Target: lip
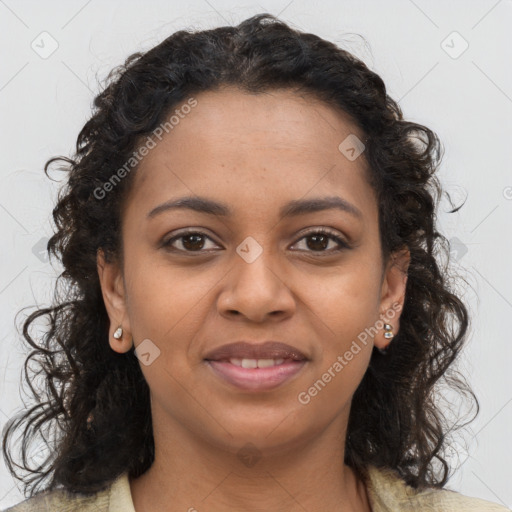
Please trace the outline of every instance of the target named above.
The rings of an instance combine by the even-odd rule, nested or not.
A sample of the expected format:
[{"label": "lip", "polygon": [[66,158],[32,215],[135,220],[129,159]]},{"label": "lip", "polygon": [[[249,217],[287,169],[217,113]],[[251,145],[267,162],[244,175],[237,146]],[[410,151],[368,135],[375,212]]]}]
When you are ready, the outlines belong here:
[{"label": "lip", "polygon": [[[239,341],[234,343],[226,344],[209,352],[205,358],[205,362],[213,370],[214,374],[230,384],[242,390],[255,392],[271,390],[283,384],[299,373],[309,360],[303,352],[296,348],[282,342],[270,341],[262,343],[252,343],[244,341]],[[231,358],[242,359],[285,359],[281,364],[269,367],[259,368],[244,368],[230,363]]]},{"label": "lip", "polygon": [[216,375],[220,377],[232,385],[242,390],[257,392],[271,390],[283,384],[299,373],[308,360],[295,361],[291,360],[286,361],[279,365],[265,368],[245,368],[234,365],[227,361],[211,361],[205,361]]},{"label": "lip", "polygon": [[232,358],[251,359],[281,359],[296,361],[304,361],[309,359],[298,349],[282,342],[271,341],[267,341],[263,343],[252,343],[244,341],[239,341],[223,345],[211,351],[206,355],[205,360],[210,361],[228,361]]}]

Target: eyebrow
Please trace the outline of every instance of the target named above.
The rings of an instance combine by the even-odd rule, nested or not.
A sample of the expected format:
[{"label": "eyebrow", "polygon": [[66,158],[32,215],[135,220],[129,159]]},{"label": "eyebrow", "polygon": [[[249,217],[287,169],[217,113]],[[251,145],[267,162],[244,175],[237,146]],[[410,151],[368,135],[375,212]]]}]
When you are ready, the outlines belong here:
[{"label": "eyebrow", "polygon": [[[331,209],[338,209],[359,218],[363,217],[362,211],[346,200],[338,196],[331,196],[329,197],[295,200],[289,202],[280,209],[279,218],[282,219],[321,211]],[[152,218],[163,212],[176,209],[189,209],[201,213],[218,216],[227,217],[232,215],[231,209],[225,204],[203,197],[190,196],[169,200],[155,207],[148,213],[147,217]]]}]

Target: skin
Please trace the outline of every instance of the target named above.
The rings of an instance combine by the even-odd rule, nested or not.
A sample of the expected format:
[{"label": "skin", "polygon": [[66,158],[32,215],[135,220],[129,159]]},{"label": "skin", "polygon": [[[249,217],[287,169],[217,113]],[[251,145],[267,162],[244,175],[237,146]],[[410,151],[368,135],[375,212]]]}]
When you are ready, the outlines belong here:
[{"label": "skin", "polygon": [[[376,197],[368,182],[363,156],[350,162],[337,147],[349,134],[363,135],[348,116],[311,97],[303,97],[288,89],[252,95],[230,87],[195,95],[198,103],[147,155],[136,172],[122,217],[123,263],[107,263],[99,251],[98,268],[104,299],[111,322],[110,346],[120,354],[148,339],[161,353],[150,365],[140,365],[150,388],[156,459],[145,475],[129,481],[136,512],[169,511],[318,511],[323,510],[370,511],[366,488],[343,462],[346,432],[352,397],[368,366],[373,345],[383,349],[387,344],[382,328],[306,406],[296,397],[311,387],[352,344],[358,335],[397,305],[403,305],[409,254],[405,249],[382,261]],[[311,358],[297,375],[274,390],[255,393],[239,390],[217,377],[203,360],[208,351],[235,340],[288,342]],[[358,208],[360,217],[334,208],[279,220],[279,209],[291,200],[328,197],[339,196]],[[183,196],[200,196],[224,203],[234,212],[229,216],[210,215],[188,209],[164,211],[148,219],[148,213],[163,202]],[[256,240],[264,252],[249,264],[235,250],[249,236]],[[336,253],[337,244],[333,239],[315,243],[310,234],[323,227],[331,230],[351,246]],[[188,226],[206,234],[196,242],[186,238],[173,241],[174,252],[160,244]],[[237,454],[251,442],[260,459],[249,467]],[[395,335],[399,329],[399,312],[391,322]],[[124,327],[121,340],[112,338],[117,326]]]}]

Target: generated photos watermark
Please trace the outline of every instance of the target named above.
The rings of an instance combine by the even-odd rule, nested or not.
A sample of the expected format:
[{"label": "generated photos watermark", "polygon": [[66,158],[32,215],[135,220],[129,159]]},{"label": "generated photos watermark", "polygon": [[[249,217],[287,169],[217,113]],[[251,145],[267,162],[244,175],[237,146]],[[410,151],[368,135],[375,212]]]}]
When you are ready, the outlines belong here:
[{"label": "generated photos watermark", "polygon": [[317,396],[326,386],[330,382],[345,368],[356,355],[360,353],[362,349],[361,344],[365,346],[367,345],[369,338],[373,338],[378,332],[384,328],[385,324],[395,317],[402,308],[400,302],[395,302],[390,309],[386,312],[385,317],[378,320],[371,326],[366,328],[357,335],[357,340],[353,340],[349,349],[345,351],[343,355],[338,355],[336,359],[326,371],[306,390],[299,393],[297,397],[299,402],[303,405],[309,404],[313,397]]},{"label": "generated photos watermark", "polygon": [[184,117],[191,112],[192,108],[198,105],[196,98],[191,97],[179,109],[175,109],[174,113],[168,119],[165,123],[161,123],[146,139],[145,142],[134,151],[131,156],[102,186],[95,188],[93,193],[96,199],[101,200],[105,198],[109,192],[111,192],[142,160],[148,153],[158,145],[156,139],[161,142],[164,132],[168,133],[175,128]]}]

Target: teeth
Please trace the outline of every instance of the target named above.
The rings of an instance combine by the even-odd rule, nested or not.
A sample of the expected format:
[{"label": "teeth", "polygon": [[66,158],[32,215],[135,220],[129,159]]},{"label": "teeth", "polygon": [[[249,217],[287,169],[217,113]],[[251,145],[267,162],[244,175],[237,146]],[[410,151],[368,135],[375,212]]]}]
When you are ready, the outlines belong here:
[{"label": "teeth", "polygon": [[276,363],[274,359],[259,359],[257,362],[258,368],[262,368],[274,366],[276,365]]},{"label": "teeth", "polygon": [[258,361],[254,359],[242,359],[241,362],[241,366],[244,368],[257,368],[258,364],[257,365]]},{"label": "teeth", "polygon": [[285,360],[281,358],[277,359],[250,359],[230,358],[230,363],[236,366],[253,369],[256,368],[263,368],[270,367],[282,364]]}]

